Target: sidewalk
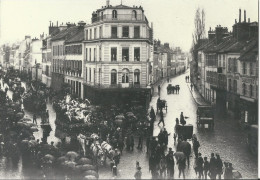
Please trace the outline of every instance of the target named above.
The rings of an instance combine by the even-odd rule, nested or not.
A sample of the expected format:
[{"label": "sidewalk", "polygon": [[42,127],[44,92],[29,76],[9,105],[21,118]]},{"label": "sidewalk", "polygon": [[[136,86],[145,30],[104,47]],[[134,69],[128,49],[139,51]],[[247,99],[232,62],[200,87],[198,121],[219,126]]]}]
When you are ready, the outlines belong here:
[{"label": "sidewalk", "polygon": [[206,105],[211,105],[207,102],[206,101],[198,91],[195,87],[194,89],[194,85],[192,91],[190,85],[192,83],[189,83],[191,82],[187,83],[188,89],[189,89],[191,93],[193,98],[197,105],[201,106]]}]

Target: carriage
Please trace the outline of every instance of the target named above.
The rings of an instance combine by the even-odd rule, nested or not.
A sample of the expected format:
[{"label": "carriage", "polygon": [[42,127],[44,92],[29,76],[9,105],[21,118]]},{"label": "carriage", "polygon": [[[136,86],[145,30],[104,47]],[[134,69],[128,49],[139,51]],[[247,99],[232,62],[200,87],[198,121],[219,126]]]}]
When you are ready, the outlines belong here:
[{"label": "carriage", "polygon": [[198,127],[202,126],[204,127],[206,123],[210,129],[213,129],[214,127],[214,114],[213,110],[211,106],[206,105],[204,106],[198,106],[197,113],[197,125]]},{"label": "carriage", "polygon": [[179,85],[177,85],[173,86],[172,84],[168,84],[167,89],[167,94],[172,94],[173,93],[174,94],[175,90],[176,92],[178,88],[179,90]]},{"label": "carriage", "polygon": [[193,133],[193,125],[189,124],[184,125],[178,124],[176,124],[175,128],[176,134],[177,132],[178,137],[181,137],[185,139],[192,139]]},{"label": "carriage", "polygon": [[167,107],[167,101],[162,99],[163,100],[158,100],[157,103],[157,113],[159,109],[160,110],[161,110],[165,109],[167,114],[167,109],[168,105]]}]

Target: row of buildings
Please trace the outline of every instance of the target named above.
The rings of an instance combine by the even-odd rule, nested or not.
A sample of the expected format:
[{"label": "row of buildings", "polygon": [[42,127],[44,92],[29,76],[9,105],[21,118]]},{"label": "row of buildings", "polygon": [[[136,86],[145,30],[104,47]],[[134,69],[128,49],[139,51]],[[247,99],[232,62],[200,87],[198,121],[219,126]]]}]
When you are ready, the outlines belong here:
[{"label": "row of buildings", "polygon": [[32,39],[28,35],[17,47],[17,49],[13,49],[16,53],[13,61],[9,61],[6,65],[12,65],[17,69],[28,72],[33,74],[33,79],[37,79],[56,90],[60,90],[64,82],[70,84],[71,88],[71,93],[76,95],[81,98],[88,98],[97,102],[110,101],[112,96],[115,99],[126,99],[126,101],[132,101],[129,99],[143,99],[143,101],[149,98],[150,88],[150,84],[155,83],[162,78],[168,76],[177,74],[187,68],[187,59],[184,53],[178,48],[174,49],[170,48],[168,43],[161,45],[159,41],[153,42],[153,28],[149,24],[148,20],[144,14],[143,6],[135,6],[131,7],[123,5],[111,6],[107,0],[107,4],[93,12],[90,25],[82,21],[77,24],[70,23],[54,25],[50,22],[48,35],[41,34],[39,39],[36,38]]},{"label": "row of buildings", "polygon": [[257,124],[258,118],[258,76],[259,72],[258,65],[258,22],[250,22],[250,18],[246,19],[246,11],[244,11],[244,21],[241,20],[241,10],[239,10],[239,21],[235,20],[235,24],[233,26],[232,32],[229,32],[227,28],[220,25],[208,31],[208,38],[200,40],[195,51],[197,54],[191,64],[191,78],[194,84],[202,96],[209,102],[216,107],[217,110],[221,113],[225,112],[234,114],[237,119],[242,123]]}]

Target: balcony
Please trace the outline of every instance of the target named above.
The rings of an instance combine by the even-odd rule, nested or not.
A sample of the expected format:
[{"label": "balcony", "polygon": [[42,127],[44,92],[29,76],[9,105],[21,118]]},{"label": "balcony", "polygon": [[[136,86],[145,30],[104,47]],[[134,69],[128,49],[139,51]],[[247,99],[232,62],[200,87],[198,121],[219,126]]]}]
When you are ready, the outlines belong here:
[{"label": "balcony", "polygon": [[92,23],[103,21],[146,21],[144,22],[148,23],[147,18],[146,20],[145,16],[140,14],[135,17],[131,14],[117,14],[116,18],[114,18],[112,14],[108,14],[108,15],[99,16],[95,17],[92,17]]}]

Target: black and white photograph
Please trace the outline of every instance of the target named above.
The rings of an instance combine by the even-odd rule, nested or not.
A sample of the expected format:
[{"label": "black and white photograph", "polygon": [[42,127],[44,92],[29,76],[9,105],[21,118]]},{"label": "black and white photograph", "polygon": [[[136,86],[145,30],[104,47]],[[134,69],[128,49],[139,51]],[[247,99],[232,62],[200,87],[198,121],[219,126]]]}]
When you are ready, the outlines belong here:
[{"label": "black and white photograph", "polygon": [[259,59],[259,0],[0,0],[0,179],[47,180],[132,179],[259,179],[258,138]]}]

